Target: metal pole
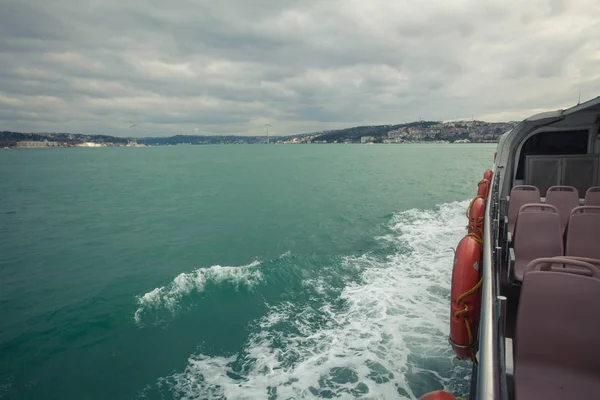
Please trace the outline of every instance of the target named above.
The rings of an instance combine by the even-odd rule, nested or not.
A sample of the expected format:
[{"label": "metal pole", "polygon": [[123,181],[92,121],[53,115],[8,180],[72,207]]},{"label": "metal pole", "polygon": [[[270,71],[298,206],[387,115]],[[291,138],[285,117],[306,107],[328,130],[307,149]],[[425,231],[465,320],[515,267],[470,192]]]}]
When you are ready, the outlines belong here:
[{"label": "metal pole", "polygon": [[507,367],[511,370],[510,374],[512,377],[514,365],[509,367],[506,364],[506,339],[507,307],[507,296],[498,295],[496,298],[497,302],[499,318],[498,341],[498,349],[499,371],[500,375],[499,380],[499,386],[498,391],[500,400],[507,400],[508,394],[505,388],[507,388]]},{"label": "metal pole", "polygon": [[265,124],[267,137],[267,144],[269,144],[269,127],[272,125],[268,124]]},{"label": "metal pole", "polygon": [[507,297],[505,296],[500,295],[496,297],[496,298],[498,302],[499,310],[499,316],[500,326],[503,333],[504,331],[506,326],[507,310]]},{"label": "metal pole", "polygon": [[489,195],[486,208],[486,222],[484,226],[484,241],[482,271],[484,278],[482,287],[481,302],[480,338],[479,353],[479,360],[477,393],[476,400],[497,400],[499,397],[498,366],[497,362],[498,350],[497,344],[498,336],[495,323],[497,323],[498,313],[496,306],[496,285],[493,266],[494,260],[492,257],[492,240],[491,220],[493,216],[490,209],[491,207],[493,195]]}]

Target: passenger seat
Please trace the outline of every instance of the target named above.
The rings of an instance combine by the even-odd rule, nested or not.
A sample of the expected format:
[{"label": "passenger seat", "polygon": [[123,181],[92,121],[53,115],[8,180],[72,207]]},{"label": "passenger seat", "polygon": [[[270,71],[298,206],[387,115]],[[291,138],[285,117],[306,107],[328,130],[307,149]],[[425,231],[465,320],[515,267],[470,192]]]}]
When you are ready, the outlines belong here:
[{"label": "passenger seat", "polygon": [[600,259],[600,207],[596,206],[581,206],[573,209],[570,216],[567,232],[565,256],[588,257],[586,258]]},{"label": "passenger seat", "polygon": [[590,187],[586,192],[585,200],[584,205],[587,206],[600,206],[600,186],[596,186],[594,187]]},{"label": "passenger seat", "polygon": [[[513,264],[514,276],[516,280],[522,281],[526,266],[535,259],[543,257],[548,257],[563,256],[564,252],[563,241],[563,236],[560,218],[557,208],[551,205],[541,204],[526,204],[520,208],[516,222],[514,242],[514,254],[511,250],[510,264]],[[509,270],[509,281],[510,279],[510,268]]]},{"label": "passenger seat", "polygon": [[561,221],[562,231],[564,235],[571,211],[572,210],[580,205],[579,196],[577,189],[571,186],[553,186],[548,189],[546,195],[546,204],[554,205],[558,209]]},{"label": "passenger seat", "polygon": [[527,185],[519,185],[512,188],[510,195],[508,213],[508,233],[513,236],[515,224],[520,209],[524,204],[533,203],[541,203],[540,194],[538,187]]},{"label": "passenger seat", "polygon": [[[515,355],[514,364],[515,398],[521,400],[597,399],[600,392],[600,321],[600,270],[586,263],[579,261],[576,267],[588,269],[591,276],[584,276],[567,269],[550,270],[550,263],[543,264],[539,271],[528,269],[524,277],[518,309],[515,337]],[[574,262],[562,258],[561,263]]]}]

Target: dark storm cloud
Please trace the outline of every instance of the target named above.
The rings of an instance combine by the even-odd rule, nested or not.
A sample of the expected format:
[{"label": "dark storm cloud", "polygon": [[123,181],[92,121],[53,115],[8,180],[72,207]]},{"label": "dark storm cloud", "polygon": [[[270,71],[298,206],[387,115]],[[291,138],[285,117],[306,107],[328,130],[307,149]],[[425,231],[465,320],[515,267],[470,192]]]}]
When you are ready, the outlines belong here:
[{"label": "dark storm cloud", "polygon": [[273,133],[286,134],[360,124],[392,123],[424,118],[455,118],[473,115],[494,120],[521,118],[545,108],[571,106],[580,90],[584,98],[600,94],[600,57],[594,32],[600,32],[600,1],[535,0],[531,2],[459,0],[453,1],[318,0],[294,1],[268,0],[238,1],[146,0],[118,1],[34,0],[11,2],[0,0],[0,128],[27,131],[71,131],[131,135],[130,124],[139,124],[138,135],[161,135],[199,131],[208,134],[255,134],[263,131],[263,124],[271,123]]}]

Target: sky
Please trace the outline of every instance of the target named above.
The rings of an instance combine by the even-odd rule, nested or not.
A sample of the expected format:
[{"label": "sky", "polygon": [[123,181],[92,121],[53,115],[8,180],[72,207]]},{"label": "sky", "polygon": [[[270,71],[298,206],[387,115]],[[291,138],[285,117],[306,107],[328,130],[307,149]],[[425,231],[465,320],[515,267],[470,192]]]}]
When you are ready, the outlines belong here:
[{"label": "sky", "polygon": [[434,120],[477,119],[491,121],[520,120],[538,112],[570,107],[577,103],[600,95],[600,0],[225,0],[212,1],[198,0],[0,0],[0,130],[31,132],[73,132],[127,136],[168,136],[176,134],[261,135],[269,123],[271,135],[286,135],[362,125],[392,124],[425,119]]}]

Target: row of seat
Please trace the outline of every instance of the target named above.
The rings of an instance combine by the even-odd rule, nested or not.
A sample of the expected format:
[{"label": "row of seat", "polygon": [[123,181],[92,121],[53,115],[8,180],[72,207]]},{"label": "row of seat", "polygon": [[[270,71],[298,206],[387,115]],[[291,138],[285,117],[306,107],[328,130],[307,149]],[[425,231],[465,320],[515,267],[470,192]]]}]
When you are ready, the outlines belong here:
[{"label": "row of seat", "polygon": [[559,209],[554,205],[538,203],[539,204],[524,204],[519,210],[516,221],[512,246],[509,250],[509,281],[513,270],[514,278],[518,281],[522,281],[526,266],[533,260],[541,257],[570,256],[583,257],[595,259],[600,259],[600,206],[579,206],[572,209],[568,218],[566,237],[566,245],[563,240],[563,228]]},{"label": "row of seat", "polygon": [[[533,399],[596,399],[600,391],[600,317],[600,260],[583,260],[567,258],[544,258],[532,261],[526,268],[521,290],[514,342],[514,378],[515,398],[524,400]],[[552,268],[558,264],[567,268]]]},{"label": "row of seat", "polygon": [[[561,220],[561,226],[564,233],[572,209],[581,205],[578,190],[571,186],[553,186],[546,191],[545,204],[549,204],[555,206],[558,210]],[[539,190],[537,187],[529,185],[519,185],[512,188],[509,199],[508,216],[508,233],[513,236],[516,219],[521,206],[531,203],[542,203]],[[600,186],[590,187],[586,192],[585,198],[583,206],[600,206]]]}]

